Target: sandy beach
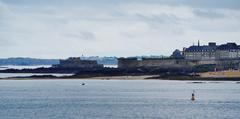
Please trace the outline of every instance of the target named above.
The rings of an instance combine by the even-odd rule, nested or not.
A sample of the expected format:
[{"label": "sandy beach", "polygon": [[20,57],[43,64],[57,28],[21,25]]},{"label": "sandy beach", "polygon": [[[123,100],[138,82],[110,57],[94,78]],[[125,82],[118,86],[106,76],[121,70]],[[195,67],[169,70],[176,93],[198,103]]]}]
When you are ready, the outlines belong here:
[{"label": "sandy beach", "polygon": [[203,73],[199,73],[200,76],[203,77],[209,78],[210,77],[215,78],[228,77],[232,77],[232,78],[236,77],[240,77],[240,70],[226,70],[224,71],[210,72]]}]

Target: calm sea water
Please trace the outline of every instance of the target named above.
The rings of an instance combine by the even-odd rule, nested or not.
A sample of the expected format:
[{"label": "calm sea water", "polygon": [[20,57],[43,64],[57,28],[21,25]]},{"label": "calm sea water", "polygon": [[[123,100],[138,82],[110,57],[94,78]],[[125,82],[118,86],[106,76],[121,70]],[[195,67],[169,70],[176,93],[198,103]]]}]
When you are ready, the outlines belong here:
[{"label": "calm sea water", "polygon": [[[130,80],[126,81],[120,80],[33,80],[16,81],[12,80],[0,80],[0,118],[3,119],[235,119],[240,118],[240,85],[235,82],[211,82],[196,84],[189,82],[169,81],[147,80],[149,81],[137,80]],[[190,101],[191,94],[193,89],[196,91],[196,101]],[[86,85],[82,86],[83,81]]]},{"label": "calm sea water", "polygon": [[38,75],[38,76],[41,75],[46,75],[61,76],[70,76],[74,74],[64,74],[50,73],[0,73],[0,78],[4,78],[19,77],[25,77],[29,76]]},{"label": "calm sea water", "polygon": [[[35,75],[46,75],[61,76],[69,76],[74,74],[65,74],[49,73],[0,73],[0,78],[4,78],[15,77],[23,77]],[[1,65],[0,70],[13,69],[33,69],[42,67],[47,68],[51,67],[51,65],[44,65],[28,66],[19,66],[9,65],[5,65],[7,66],[2,66]]]},{"label": "calm sea water", "polygon": [[3,65],[5,66],[0,66],[0,70],[11,69],[29,69],[42,68],[42,67],[47,68],[51,67],[51,65],[38,65],[28,66],[14,65]]}]

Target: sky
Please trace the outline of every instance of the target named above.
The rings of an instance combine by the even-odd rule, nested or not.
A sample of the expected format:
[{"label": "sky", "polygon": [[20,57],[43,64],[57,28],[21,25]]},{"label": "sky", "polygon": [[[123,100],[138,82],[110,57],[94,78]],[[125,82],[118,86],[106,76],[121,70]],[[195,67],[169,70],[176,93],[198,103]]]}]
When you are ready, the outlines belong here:
[{"label": "sky", "polygon": [[209,42],[217,42],[217,44],[221,44],[229,42],[235,42],[240,44],[240,0],[0,0],[0,58],[15,57],[55,58],[63,58],[79,56],[115,56],[122,57],[148,55],[170,55],[176,49],[180,49],[195,44],[199,41],[203,45]]}]

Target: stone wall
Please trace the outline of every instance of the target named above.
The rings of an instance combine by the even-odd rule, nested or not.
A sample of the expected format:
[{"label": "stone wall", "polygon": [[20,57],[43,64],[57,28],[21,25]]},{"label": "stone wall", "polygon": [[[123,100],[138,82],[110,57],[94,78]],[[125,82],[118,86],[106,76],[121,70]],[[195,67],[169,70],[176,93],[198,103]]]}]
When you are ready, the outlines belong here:
[{"label": "stone wall", "polygon": [[55,66],[55,67],[68,68],[101,68],[104,66],[102,65],[97,63],[97,61],[83,60],[82,60],[79,58],[71,58],[64,60],[60,60],[60,64],[56,65]]},{"label": "stone wall", "polygon": [[197,66],[199,66],[210,65],[215,67],[220,70],[233,69],[240,68],[240,59],[231,59],[211,60],[188,60],[182,59],[164,58],[144,58],[140,60],[139,60],[136,58],[121,58],[119,59],[118,60],[118,68],[126,68],[124,69],[131,68],[140,68],[138,67],[153,68],[191,68]]},{"label": "stone wall", "polygon": [[136,58],[119,58],[118,61],[118,68],[132,68],[143,67],[147,68],[151,67],[166,68],[172,68],[191,67],[197,64],[199,62],[193,61],[189,61],[182,59],[165,58],[144,58],[140,60],[139,60]]},{"label": "stone wall", "polygon": [[227,59],[223,59],[225,60],[220,60],[216,61],[216,66],[217,64],[216,68],[219,70],[234,69],[240,69],[240,59],[233,59],[231,60]]},{"label": "stone wall", "polygon": [[212,64],[217,64],[217,61],[215,60],[200,60],[202,61],[197,61],[197,65],[201,65]]},{"label": "stone wall", "polygon": [[139,62],[137,58],[119,58],[118,61],[118,68],[132,68],[139,67]]},{"label": "stone wall", "polygon": [[143,60],[139,61],[139,65],[142,67],[159,67],[163,68],[174,67],[183,67],[187,65],[187,62],[181,59],[141,59]]}]

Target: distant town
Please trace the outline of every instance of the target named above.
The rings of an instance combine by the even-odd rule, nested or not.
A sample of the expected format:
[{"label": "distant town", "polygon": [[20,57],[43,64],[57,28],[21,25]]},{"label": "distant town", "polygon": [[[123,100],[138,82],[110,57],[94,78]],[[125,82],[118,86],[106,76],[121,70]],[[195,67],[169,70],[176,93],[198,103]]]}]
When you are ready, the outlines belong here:
[{"label": "distant town", "polygon": [[[90,58],[82,57],[71,57],[67,59],[55,60],[47,60],[47,63],[53,63],[51,67],[47,68],[25,69],[20,70],[16,69],[12,69],[0,70],[0,72],[5,73],[73,73],[76,78],[82,77],[105,76],[111,76],[134,75],[159,75],[162,77],[168,75],[168,78],[175,75],[179,77],[180,76],[193,76],[212,77],[216,78],[222,77],[226,78],[227,77],[240,77],[240,71],[239,73],[240,65],[240,46],[235,43],[218,44],[214,42],[210,42],[206,45],[201,45],[199,40],[198,44],[187,47],[185,47],[181,50],[177,49],[173,52],[171,56],[167,57],[160,56],[160,57],[104,57],[105,58],[95,57]],[[116,67],[107,67],[107,65],[116,65]],[[221,72],[221,77],[219,71],[229,71],[224,73]],[[34,62],[34,59],[27,59]],[[238,72],[234,72],[234,70],[238,70]]]},{"label": "distant town", "polygon": [[[240,69],[240,46],[235,43],[229,43],[218,45],[214,42],[209,42],[209,44],[207,45],[200,45],[200,42],[198,42],[198,45],[194,45],[189,47],[184,47],[182,51],[181,51],[177,49],[174,51],[170,57],[157,57],[153,58],[153,57],[148,58],[144,57],[140,58],[138,57],[118,58],[118,68],[123,68],[121,69],[128,68],[182,68],[192,68],[198,66],[203,66],[213,68],[216,70],[236,69]],[[80,57],[78,58],[70,58],[66,60],[60,60],[60,64],[56,65],[53,66],[58,67],[64,67],[68,68],[72,67],[89,68],[96,68],[103,67],[103,64],[100,64],[96,62],[98,61],[82,60],[81,61]]]},{"label": "distant town", "polygon": [[240,67],[240,46],[235,43],[229,43],[218,45],[214,42],[209,42],[209,44],[207,45],[200,45],[200,42],[198,42],[198,45],[193,45],[189,47],[184,47],[182,51],[178,50],[178,49],[174,51],[170,57],[160,58],[144,58],[140,59],[135,57],[125,58],[119,58],[118,61],[118,67],[121,68],[145,67],[152,67],[171,68],[192,68],[198,66],[208,66],[209,68],[213,68],[217,70],[235,69],[239,69]]}]

